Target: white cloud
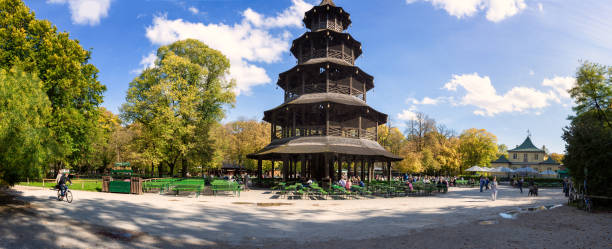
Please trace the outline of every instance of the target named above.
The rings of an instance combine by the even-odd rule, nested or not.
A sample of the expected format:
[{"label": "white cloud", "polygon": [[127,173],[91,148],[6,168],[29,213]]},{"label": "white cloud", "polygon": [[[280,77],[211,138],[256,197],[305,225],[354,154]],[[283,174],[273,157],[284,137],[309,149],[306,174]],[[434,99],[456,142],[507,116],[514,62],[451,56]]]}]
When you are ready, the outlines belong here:
[{"label": "white cloud", "polygon": [[148,56],[143,56],[141,60],[140,64],[142,67],[143,68],[136,69],[131,71],[132,73],[139,74],[144,70],[148,68],[151,68],[155,66],[155,62],[157,58],[156,53],[154,52],[152,52],[147,55]]},{"label": "white cloud", "polygon": [[77,24],[86,25],[84,24],[94,26],[100,23],[100,19],[108,16],[108,11],[110,8],[111,0],[48,0],[47,3],[56,4],[68,4],[70,9],[72,21]]},{"label": "white cloud", "polygon": [[561,98],[570,99],[571,97],[567,90],[569,90],[574,87],[576,83],[576,79],[573,77],[559,77],[557,76],[551,79],[544,79],[542,83],[543,86],[547,86],[553,88],[555,94]]},{"label": "white cloud", "polygon": [[277,14],[277,16],[273,17],[265,17],[249,8],[242,13],[246,21],[252,23],[255,27],[262,28],[269,28],[290,27],[294,27],[298,28],[302,26],[302,20],[304,16],[304,13],[313,7],[312,5],[302,0],[292,0],[293,4],[292,6],[282,12]]},{"label": "white cloud", "polygon": [[193,14],[198,14],[199,12],[199,10],[195,7],[192,6],[187,9]]},{"label": "white cloud", "polygon": [[401,114],[400,112],[397,116],[398,119],[403,121],[407,121],[416,119],[416,113],[412,111],[408,110],[403,110]]},{"label": "white cloud", "polygon": [[415,104],[416,105],[436,105],[442,102],[444,102],[448,100],[448,98],[444,97],[432,98],[428,97],[424,97],[423,99],[419,101],[418,99],[410,98],[407,99],[407,103]]},{"label": "white cloud", "polygon": [[397,119],[404,121],[408,121],[416,119],[416,105],[415,107],[414,105],[409,108],[410,109],[404,110],[400,113],[397,114]]},{"label": "white cloud", "polygon": [[164,16],[159,16],[154,18],[152,26],[147,27],[146,36],[155,45],[166,45],[178,40],[190,38],[197,39],[205,43],[209,46],[220,51],[227,56],[231,63],[230,76],[237,80],[236,94],[250,93],[251,87],[262,84],[269,83],[271,80],[264,69],[254,63],[273,63],[281,61],[283,53],[289,51],[291,34],[285,28],[301,28],[301,21],[305,12],[313,6],[301,0],[292,0],[292,6],[273,17],[267,17],[250,9],[245,10],[242,14],[243,18],[241,22],[230,25],[222,23],[217,24],[213,23],[208,24],[191,22],[180,19],[171,20]]},{"label": "white cloud", "polygon": [[493,116],[502,112],[523,111],[529,108],[541,108],[547,106],[546,94],[536,91],[538,90],[521,87],[514,88],[504,95],[498,95],[488,76],[481,77],[476,73],[472,74],[460,75],[453,75],[453,79],[444,85],[444,88],[450,91],[457,91],[458,86],[464,89],[467,93],[461,98],[459,105],[471,105],[478,108],[473,114]]},{"label": "white cloud", "polygon": [[542,12],[544,11],[543,6],[543,4],[542,3],[538,3],[537,7],[538,5],[538,9],[541,13]]},{"label": "white cloud", "polygon": [[573,78],[569,77],[556,77],[552,79],[545,79],[542,83],[543,86],[552,87],[551,91],[546,92],[527,87],[514,87],[504,94],[498,94],[492,84],[488,76],[481,77],[476,73],[472,74],[454,75],[452,79],[444,85],[444,89],[451,91],[456,91],[460,88],[467,91],[456,104],[460,105],[477,107],[473,112],[475,115],[490,116],[494,116],[501,113],[518,112],[525,112],[533,110],[537,113],[541,109],[550,105],[550,101],[560,102],[560,98],[570,98],[565,91],[573,85]]},{"label": "white cloud", "polygon": [[444,9],[449,15],[457,17],[457,18],[470,17],[481,11],[486,11],[486,17],[489,21],[498,22],[512,16],[516,15],[527,7],[524,0],[406,0],[407,5],[418,1],[429,2],[435,7]]},{"label": "white cloud", "polygon": [[535,75],[535,72],[533,70],[529,70],[529,75],[531,76]]}]

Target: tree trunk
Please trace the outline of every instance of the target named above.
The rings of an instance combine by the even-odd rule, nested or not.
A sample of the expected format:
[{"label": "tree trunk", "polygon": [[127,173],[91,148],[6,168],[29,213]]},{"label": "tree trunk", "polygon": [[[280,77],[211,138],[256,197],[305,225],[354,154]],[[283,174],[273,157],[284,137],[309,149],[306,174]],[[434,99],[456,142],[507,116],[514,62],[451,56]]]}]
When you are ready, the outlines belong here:
[{"label": "tree trunk", "polygon": [[170,164],[169,162],[168,164],[170,169],[169,173],[171,178],[172,176],[173,178],[174,174],[175,163]]},{"label": "tree trunk", "polygon": [[182,159],[181,166],[182,164],[182,177],[185,178],[187,177],[187,173],[188,167],[187,160],[184,156]]},{"label": "tree trunk", "polygon": [[159,163],[158,166],[158,170],[159,178],[162,178],[163,176],[163,163]]}]

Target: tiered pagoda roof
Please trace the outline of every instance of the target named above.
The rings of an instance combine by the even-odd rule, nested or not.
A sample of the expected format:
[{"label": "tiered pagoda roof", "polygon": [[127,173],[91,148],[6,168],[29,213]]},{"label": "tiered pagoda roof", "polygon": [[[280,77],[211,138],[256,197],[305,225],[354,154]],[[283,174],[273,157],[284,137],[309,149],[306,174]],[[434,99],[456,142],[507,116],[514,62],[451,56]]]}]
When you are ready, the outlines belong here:
[{"label": "tiered pagoda roof", "polygon": [[[377,141],[378,126],[386,123],[388,116],[374,109],[367,104],[367,92],[374,87],[374,78],[355,65],[355,61],[362,53],[362,44],[345,31],[351,23],[349,14],[329,0],[323,0],[320,5],[314,7],[305,13],[304,24],[309,30],[293,41],[291,52],[297,59],[297,65],[287,71],[280,74],[277,84],[285,92],[283,103],[272,109],[265,111],[263,120],[271,123],[271,143],[261,150],[246,157],[261,160],[277,160],[292,165],[299,160],[311,170],[314,177],[328,179],[330,165],[341,160],[361,161],[363,170],[363,163],[368,162],[372,169],[373,162],[386,162],[390,172],[391,162],[403,159],[385,150]],[[289,167],[289,175],[295,168]],[[338,171],[343,166],[339,162]]]},{"label": "tiered pagoda roof", "polygon": [[529,136],[528,136],[521,145],[515,148],[507,151],[510,152],[544,152],[544,150],[542,149],[537,148],[532,142]]}]

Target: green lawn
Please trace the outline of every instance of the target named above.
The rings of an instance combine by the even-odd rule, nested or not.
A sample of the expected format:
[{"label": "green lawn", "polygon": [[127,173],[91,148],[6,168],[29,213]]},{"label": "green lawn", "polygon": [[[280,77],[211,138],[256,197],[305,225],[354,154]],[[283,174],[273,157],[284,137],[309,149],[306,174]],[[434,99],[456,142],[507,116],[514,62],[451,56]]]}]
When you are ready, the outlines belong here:
[{"label": "green lawn", "polygon": [[[80,190],[89,191],[100,192],[102,188],[102,181],[101,179],[97,181],[93,180],[74,180],[73,179],[72,184],[69,188],[73,190]],[[26,182],[20,182],[16,185],[43,187],[43,183],[41,182],[34,182],[30,181],[29,184]],[[44,187],[49,188],[53,187],[55,184],[55,182],[49,182],[45,181],[45,183]]]}]

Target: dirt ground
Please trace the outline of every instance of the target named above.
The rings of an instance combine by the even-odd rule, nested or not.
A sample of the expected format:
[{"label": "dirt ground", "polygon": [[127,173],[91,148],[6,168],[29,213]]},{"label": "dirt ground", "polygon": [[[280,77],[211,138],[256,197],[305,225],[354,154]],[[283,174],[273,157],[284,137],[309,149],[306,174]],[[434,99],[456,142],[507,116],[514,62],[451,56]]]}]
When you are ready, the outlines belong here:
[{"label": "dirt ground", "polygon": [[589,214],[572,207],[565,206],[550,210],[519,214],[516,219],[509,219],[497,218],[489,220],[468,222],[459,225],[434,227],[406,231],[405,235],[395,236],[382,236],[377,238],[346,240],[315,241],[299,244],[288,241],[267,241],[265,248],[612,248],[612,213],[599,213]]},{"label": "dirt ground", "polygon": [[386,248],[612,248],[612,212],[588,213],[564,206],[548,210],[522,212],[513,219],[502,218],[498,213],[528,207],[549,206],[566,202],[557,189],[542,189],[540,197],[530,198],[509,187],[501,187],[499,201],[491,202],[488,193],[481,193],[476,189],[452,189],[448,194],[426,197],[379,198],[354,200],[279,200],[271,193],[259,190],[242,193],[241,197],[225,196],[219,197],[205,196],[197,198],[191,195],[182,196],[150,194],[140,196],[74,191],[75,201],[71,204],[55,201],[52,190],[18,186],[4,194],[0,193],[0,248]]}]

